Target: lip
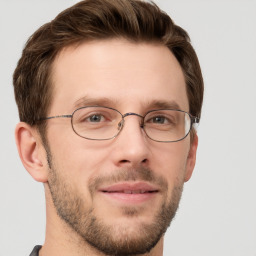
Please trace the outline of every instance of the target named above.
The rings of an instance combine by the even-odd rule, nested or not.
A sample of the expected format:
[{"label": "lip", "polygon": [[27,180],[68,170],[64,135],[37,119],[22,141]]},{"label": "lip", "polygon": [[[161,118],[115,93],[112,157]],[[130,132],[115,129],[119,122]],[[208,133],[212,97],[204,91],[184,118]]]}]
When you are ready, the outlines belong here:
[{"label": "lip", "polygon": [[152,199],[159,193],[159,189],[156,187],[152,185],[145,182],[123,182],[100,188],[99,191],[103,195],[111,200],[113,200],[117,201],[121,203],[130,204],[135,204],[142,203],[148,201]]}]

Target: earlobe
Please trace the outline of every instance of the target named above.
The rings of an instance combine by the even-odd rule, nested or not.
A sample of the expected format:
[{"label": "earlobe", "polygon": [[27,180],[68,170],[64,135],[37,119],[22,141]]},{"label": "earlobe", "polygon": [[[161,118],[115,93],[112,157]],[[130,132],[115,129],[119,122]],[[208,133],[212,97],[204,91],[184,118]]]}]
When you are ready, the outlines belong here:
[{"label": "earlobe", "polygon": [[32,127],[26,123],[22,122],[17,124],[15,131],[15,137],[16,143],[20,158],[25,168],[29,173],[36,181],[43,182],[47,182],[47,167],[45,159],[45,155],[41,141],[38,133],[34,127]]},{"label": "earlobe", "polygon": [[186,172],[184,181],[187,182],[191,177],[195,166],[196,160],[196,156],[198,144],[198,137],[196,133],[194,133],[193,138],[193,140],[190,146],[190,147],[189,153],[187,159]]}]

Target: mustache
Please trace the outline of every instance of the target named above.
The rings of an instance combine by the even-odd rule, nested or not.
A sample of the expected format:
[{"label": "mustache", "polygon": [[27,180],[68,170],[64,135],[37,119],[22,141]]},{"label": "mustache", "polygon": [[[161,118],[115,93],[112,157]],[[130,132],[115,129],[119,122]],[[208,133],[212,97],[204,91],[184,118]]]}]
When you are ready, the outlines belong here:
[{"label": "mustache", "polygon": [[108,184],[113,184],[121,182],[142,181],[151,183],[160,187],[164,190],[167,190],[168,186],[167,182],[164,178],[159,175],[155,174],[152,169],[143,167],[139,167],[137,168],[129,168],[114,170],[112,173],[114,174],[109,175],[94,177],[89,180],[89,189],[91,193],[98,190],[100,186]]}]

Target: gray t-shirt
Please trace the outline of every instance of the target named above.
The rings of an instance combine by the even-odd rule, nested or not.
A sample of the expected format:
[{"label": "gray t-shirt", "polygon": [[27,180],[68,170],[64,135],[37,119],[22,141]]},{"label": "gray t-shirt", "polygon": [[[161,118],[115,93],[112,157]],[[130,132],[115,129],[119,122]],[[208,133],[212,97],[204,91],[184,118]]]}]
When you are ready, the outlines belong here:
[{"label": "gray t-shirt", "polygon": [[40,250],[42,246],[38,245],[36,246],[35,246],[33,250],[29,256],[38,256],[39,254],[39,250]]}]

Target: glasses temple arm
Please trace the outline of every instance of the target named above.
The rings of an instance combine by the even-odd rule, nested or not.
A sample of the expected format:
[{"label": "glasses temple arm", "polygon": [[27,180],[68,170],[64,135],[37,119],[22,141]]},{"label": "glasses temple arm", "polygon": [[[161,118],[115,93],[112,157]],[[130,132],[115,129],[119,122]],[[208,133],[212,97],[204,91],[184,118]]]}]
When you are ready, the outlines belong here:
[{"label": "glasses temple arm", "polygon": [[41,121],[50,119],[59,118],[70,118],[73,116],[71,115],[56,115],[58,116],[54,116],[42,118],[38,119]]},{"label": "glasses temple arm", "polygon": [[200,119],[199,117],[192,116],[191,118],[192,120],[193,125],[195,123],[199,123]]}]

